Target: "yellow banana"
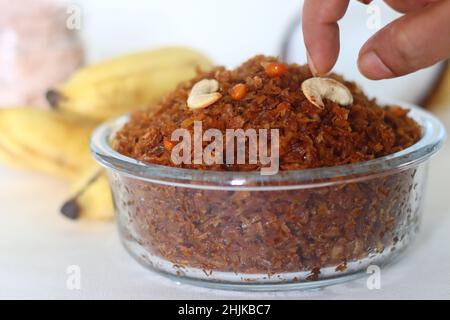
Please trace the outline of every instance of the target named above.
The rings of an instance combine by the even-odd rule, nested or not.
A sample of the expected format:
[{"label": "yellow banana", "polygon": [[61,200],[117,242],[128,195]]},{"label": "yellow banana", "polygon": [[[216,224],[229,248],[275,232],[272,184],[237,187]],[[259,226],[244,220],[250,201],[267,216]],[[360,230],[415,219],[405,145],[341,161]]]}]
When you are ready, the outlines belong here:
[{"label": "yellow banana", "polygon": [[211,67],[210,61],[203,55],[190,49],[177,47],[169,47],[123,56],[81,69],[67,82],[60,87],[50,91],[46,94],[50,104],[59,110],[84,116],[100,121],[134,110],[147,107],[157,102],[166,94],[175,88],[179,83],[195,76],[196,68],[207,69]]},{"label": "yellow banana", "polygon": [[68,178],[75,178],[81,170],[93,163],[89,149],[89,140],[91,133],[95,126],[93,122],[73,116],[63,115],[54,111],[35,109],[37,108],[17,107],[19,108],[0,109],[0,160],[10,166],[35,170]]},{"label": "yellow banana", "polygon": [[0,161],[11,166],[35,170],[68,178],[75,181],[72,190],[72,195],[61,211],[68,217],[84,217],[94,219],[111,219],[113,215],[113,207],[109,185],[106,176],[100,168],[94,164],[89,151],[89,137],[98,122],[127,112],[154,104],[174,88],[177,84],[194,76],[196,68],[207,69],[212,66],[209,60],[200,53],[184,48],[162,48],[123,56],[81,69],[67,82],[55,90],[48,91],[48,100],[57,110],[41,110],[24,107],[0,110]]},{"label": "yellow banana", "polygon": [[74,184],[73,187],[72,195],[66,203],[62,206],[61,211],[62,214],[71,219],[82,218],[100,220],[111,220],[114,214],[114,210],[111,193],[107,177],[103,170],[100,167],[94,166],[85,171]]}]

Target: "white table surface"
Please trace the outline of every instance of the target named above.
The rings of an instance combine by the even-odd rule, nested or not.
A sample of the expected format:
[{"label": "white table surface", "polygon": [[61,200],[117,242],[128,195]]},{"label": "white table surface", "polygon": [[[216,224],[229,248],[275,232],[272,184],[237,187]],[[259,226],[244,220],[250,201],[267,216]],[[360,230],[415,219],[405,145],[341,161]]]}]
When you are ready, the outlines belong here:
[{"label": "white table surface", "polygon": [[[39,299],[245,299],[405,299],[413,298],[436,299],[450,299],[450,144],[448,140],[443,150],[433,159],[430,172],[422,229],[414,245],[399,262],[381,271],[381,289],[369,290],[366,285],[367,277],[343,284],[314,290],[266,293],[253,293],[213,290],[178,284],[144,269],[130,257],[121,246],[114,223],[82,222],[70,222],[58,214],[58,208],[68,192],[65,183],[42,175],[20,172],[0,167],[0,298]],[[81,290],[67,290],[67,268],[72,265],[80,266],[81,273]],[[450,126],[450,111],[445,115],[441,114],[448,130]]]}]

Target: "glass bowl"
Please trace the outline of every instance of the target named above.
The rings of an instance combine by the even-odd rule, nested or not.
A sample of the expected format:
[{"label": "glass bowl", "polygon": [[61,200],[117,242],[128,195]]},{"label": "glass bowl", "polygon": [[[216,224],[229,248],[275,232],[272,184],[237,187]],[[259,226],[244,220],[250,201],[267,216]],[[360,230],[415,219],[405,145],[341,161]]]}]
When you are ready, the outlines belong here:
[{"label": "glass bowl", "polygon": [[115,133],[130,117],[124,116],[103,125],[96,130],[91,141],[91,149],[97,161],[106,168],[112,190],[121,240],[131,255],[144,266],[181,281],[219,289],[274,290],[308,288],[333,284],[363,275],[370,265],[381,267],[392,261],[408,246],[419,228],[429,159],[441,146],[445,137],[444,127],[435,117],[417,107],[401,103],[411,110],[410,114],[422,127],[423,135],[420,141],[403,151],[370,161],[341,166],[293,171],[282,171],[275,175],[262,175],[258,172],[223,172],[182,169],[144,163],[122,155],[112,149],[111,142]]}]

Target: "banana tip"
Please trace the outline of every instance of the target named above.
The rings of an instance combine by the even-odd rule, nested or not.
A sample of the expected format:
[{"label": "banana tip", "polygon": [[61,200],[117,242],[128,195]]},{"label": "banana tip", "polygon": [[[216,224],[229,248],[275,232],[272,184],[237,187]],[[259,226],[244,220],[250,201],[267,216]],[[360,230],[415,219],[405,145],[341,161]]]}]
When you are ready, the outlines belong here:
[{"label": "banana tip", "polygon": [[46,94],[46,98],[51,107],[52,107],[56,108],[58,106],[60,102],[62,97],[60,93],[57,90],[51,89],[49,90],[48,90]]},{"label": "banana tip", "polygon": [[72,220],[75,220],[79,218],[80,214],[80,207],[76,199],[70,199],[61,207],[60,212],[66,217]]}]

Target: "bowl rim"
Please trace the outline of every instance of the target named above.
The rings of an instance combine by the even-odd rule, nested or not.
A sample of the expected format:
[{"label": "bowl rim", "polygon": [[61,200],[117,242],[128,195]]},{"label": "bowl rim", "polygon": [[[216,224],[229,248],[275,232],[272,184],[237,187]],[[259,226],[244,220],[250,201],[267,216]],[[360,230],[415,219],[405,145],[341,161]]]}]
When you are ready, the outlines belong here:
[{"label": "bowl rim", "polygon": [[93,156],[102,166],[119,174],[153,183],[175,186],[204,189],[237,190],[263,190],[300,189],[327,186],[343,182],[348,183],[391,174],[415,167],[427,160],[441,148],[446,137],[446,133],[442,122],[429,112],[415,105],[403,102],[383,101],[382,106],[397,105],[410,110],[409,115],[421,125],[423,133],[422,138],[415,144],[398,152],[372,160],[345,165],[298,170],[280,171],[274,175],[263,175],[258,171],[239,172],[235,171],[216,171],[179,168],[147,163],[122,155],[113,149],[110,144],[113,136],[129,119],[129,114],[123,115],[99,126],[92,135],[90,145]]}]

